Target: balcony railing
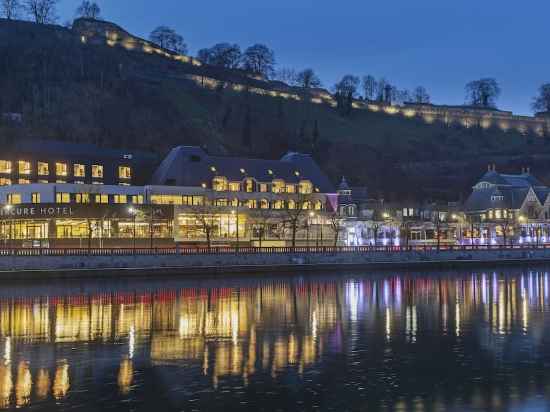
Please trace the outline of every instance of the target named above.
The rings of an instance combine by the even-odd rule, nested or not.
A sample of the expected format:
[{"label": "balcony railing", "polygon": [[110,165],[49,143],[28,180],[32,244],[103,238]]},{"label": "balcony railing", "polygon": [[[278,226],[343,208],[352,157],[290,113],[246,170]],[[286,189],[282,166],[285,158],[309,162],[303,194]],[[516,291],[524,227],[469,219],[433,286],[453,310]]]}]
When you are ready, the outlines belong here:
[{"label": "balcony railing", "polygon": [[0,248],[0,257],[5,256],[127,256],[131,255],[148,256],[200,255],[247,254],[358,254],[380,252],[388,253],[435,252],[442,252],[501,251],[522,250],[526,251],[550,249],[550,244],[531,245],[469,245],[453,246],[443,245],[439,247],[433,246],[340,246],[333,247],[328,246],[264,247],[209,247],[204,246],[196,247],[169,247],[147,248],[140,247],[132,248],[19,248]]}]

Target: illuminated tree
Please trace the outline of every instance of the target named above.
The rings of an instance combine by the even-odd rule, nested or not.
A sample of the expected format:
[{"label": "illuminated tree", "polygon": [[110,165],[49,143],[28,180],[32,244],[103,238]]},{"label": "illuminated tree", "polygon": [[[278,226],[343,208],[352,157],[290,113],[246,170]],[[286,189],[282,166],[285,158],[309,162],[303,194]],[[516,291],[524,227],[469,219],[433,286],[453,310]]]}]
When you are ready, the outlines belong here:
[{"label": "illuminated tree", "polygon": [[469,82],[465,87],[467,103],[485,108],[492,108],[496,107],[496,100],[501,93],[500,87],[494,78],[484,78],[479,80]]},{"label": "illuminated tree", "polygon": [[163,48],[180,54],[187,54],[187,46],[182,36],[178,34],[175,30],[166,26],[159,26],[150,33],[149,39]]},{"label": "illuminated tree", "polygon": [[414,89],[412,96],[414,102],[416,103],[423,104],[430,103],[430,96],[427,91],[425,87],[421,86],[419,86]]},{"label": "illuminated tree", "polygon": [[538,96],[535,97],[532,104],[532,109],[536,112],[550,112],[550,83],[547,83],[540,86]]},{"label": "illuminated tree", "polygon": [[362,81],[362,85],[364,94],[364,98],[368,100],[372,100],[376,97],[376,93],[377,83],[374,77],[370,75],[368,75],[363,77]]},{"label": "illuminated tree", "polygon": [[56,9],[59,0],[24,0],[24,7],[27,13],[36,23],[43,24],[50,24],[54,23],[57,19]]},{"label": "illuminated tree", "polygon": [[309,68],[302,71],[297,74],[297,80],[298,86],[306,89],[311,88],[318,88],[323,86],[319,78],[316,74],[313,69]]},{"label": "illuminated tree", "polygon": [[18,0],[1,0],[0,3],[0,9],[1,15],[5,18],[9,20],[17,18],[19,12],[21,7],[20,1]]},{"label": "illuminated tree", "polygon": [[197,55],[198,59],[210,65],[228,68],[237,68],[240,63],[242,55],[239,44],[219,43],[212,47],[199,50]]},{"label": "illuminated tree", "polygon": [[80,17],[92,19],[99,19],[101,10],[97,3],[86,0],[84,0],[77,9],[76,12],[77,16]]},{"label": "illuminated tree", "polygon": [[275,63],[275,56],[273,51],[263,44],[256,44],[246,49],[243,55],[243,68],[256,74],[260,74],[267,78],[268,78],[273,74]]}]

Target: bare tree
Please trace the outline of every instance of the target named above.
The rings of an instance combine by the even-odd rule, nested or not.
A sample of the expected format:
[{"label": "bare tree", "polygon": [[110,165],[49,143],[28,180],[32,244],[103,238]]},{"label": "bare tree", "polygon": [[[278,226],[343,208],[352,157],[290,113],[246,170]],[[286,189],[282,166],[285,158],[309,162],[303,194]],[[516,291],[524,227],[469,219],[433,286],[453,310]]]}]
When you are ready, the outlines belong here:
[{"label": "bare tree", "polygon": [[29,16],[37,23],[42,24],[51,24],[56,22],[57,18],[57,5],[59,0],[24,0],[24,7]]},{"label": "bare tree", "polygon": [[532,109],[536,112],[550,112],[550,83],[546,83],[539,87],[539,94],[534,99],[532,105]]},{"label": "bare tree", "polygon": [[21,7],[20,0],[0,0],[0,11],[2,16],[9,20],[17,18]]},{"label": "bare tree", "polygon": [[295,70],[291,68],[280,68],[274,72],[273,79],[273,80],[277,80],[285,83],[290,86],[298,86],[298,76]]},{"label": "bare tree", "polygon": [[313,88],[317,88],[322,87],[321,81],[313,69],[309,68],[302,71],[297,74],[297,82],[299,86],[306,89]]},{"label": "bare tree", "polygon": [[253,211],[250,215],[250,219],[252,224],[257,226],[258,231],[259,247],[262,248],[262,241],[264,240],[270,223],[273,221],[274,217],[272,210],[268,209],[258,209]]},{"label": "bare tree", "polygon": [[98,19],[100,16],[101,10],[98,4],[92,1],[84,0],[76,10],[76,16],[80,17],[92,19]]},{"label": "bare tree", "polygon": [[178,34],[175,30],[166,26],[159,26],[152,31],[149,37],[150,40],[158,45],[163,48],[180,54],[187,54],[187,46],[182,36]]},{"label": "bare tree", "polygon": [[372,100],[376,97],[376,93],[377,83],[374,77],[370,75],[367,75],[363,77],[362,81],[362,85],[364,94],[364,98],[368,100]]},{"label": "bare tree", "polygon": [[334,239],[333,237],[334,242],[333,246],[336,247],[338,243],[341,234],[345,227],[344,225],[344,221],[337,212],[333,212],[328,215],[328,217],[329,223],[334,235]]},{"label": "bare tree", "polygon": [[376,83],[376,88],[375,92],[376,100],[380,102],[382,102],[386,100],[386,91],[389,85],[391,87],[388,81],[384,78],[380,78]]},{"label": "bare tree", "polygon": [[267,78],[269,78],[273,74],[275,63],[275,53],[269,48],[262,44],[256,44],[246,49],[243,55],[243,68],[256,74],[260,74]]},{"label": "bare tree", "polygon": [[338,93],[342,96],[347,96],[349,95],[354,98],[357,94],[357,90],[359,86],[360,82],[359,77],[352,75],[345,75],[339,82],[334,85],[334,89],[336,93]]},{"label": "bare tree", "polygon": [[199,50],[197,55],[198,59],[210,65],[228,68],[236,68],[239,66],[242,56],[240,46],[236,44],[222,43],[218,43],[212,47]]},{"label": "bare tree", "polygon": [[467,103],[485,108],[492,108],[496,107],[496,100],[501,93],[500,87],[494,78],[484,78],[479,80],[469,82],[465,87]]},{"label": "bare tree", "polygon": [[304,216],[308,213],[308,209],[305,208],[308,203],[311,207],[311,199],[309,195],[300,194],[295,202],[295,207],[291,208],[287,207],[284,211],[286,216],[284,220],[285,226],[289,228],[291,232],[291,245],[294,250],[296,243],[296,239],[298,230],[304,226]]},{"label": "bare tree", "polygon": [[414,102],[416,103],[423,104],[430,103],[430,96],[427,91],[425,87],[421,86],[419,86],[414,89],[412,96]]}]

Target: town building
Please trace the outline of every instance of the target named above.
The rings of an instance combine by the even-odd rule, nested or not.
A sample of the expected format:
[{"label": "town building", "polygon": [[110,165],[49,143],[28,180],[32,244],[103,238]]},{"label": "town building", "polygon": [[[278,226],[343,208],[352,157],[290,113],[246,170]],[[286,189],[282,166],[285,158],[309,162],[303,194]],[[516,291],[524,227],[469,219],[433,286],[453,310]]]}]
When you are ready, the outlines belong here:
[{"label": "town building", "polygon": [[[0,160],[0,175],[5,179],[0,189],[0,237],[5,245],[82,247],[151,246],[157,247],[176,244],[220,246],[243,245],[281,246],[328,242],[332,238],[327,214],[336,208],[336,192],[330,181],[310,156],[298,153],[289,153],[279,160],[268,160],[214,156],[197,147],[182,146],[175,148],[159,163],[152,154],[114,151],[89,145],[38,142],[35,146],[18,145],[14,150],[6,151]],[[101,176],[93,172],[100,166],[102,171]],[[154,170],[148,177],[143,176],[149,170]]]},{"label": "town building", "polygon": [[467,227],[463,242],[477,244],[489,244],[544,243],[549,239],[550,231],[549,221],[550,215],[550,188],[544,184],[532,175],[529,168],[523,168],[520,174],[509,174],[499,173],[494,164],[489,166],[487,171],[473,187],[472,192],[465,203],[465,213],[467,221]]}]

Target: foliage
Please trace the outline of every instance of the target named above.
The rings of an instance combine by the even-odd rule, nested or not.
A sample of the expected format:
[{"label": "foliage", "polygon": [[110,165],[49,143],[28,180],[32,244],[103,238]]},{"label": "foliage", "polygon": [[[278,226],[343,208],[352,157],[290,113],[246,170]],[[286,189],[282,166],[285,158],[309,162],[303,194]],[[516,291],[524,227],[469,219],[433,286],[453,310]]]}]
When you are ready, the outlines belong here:
[{"label": "foliage", "polygon": [[152,31],[149,37],[150,40],[158,45],[163,48],[180,54],[187,54],[187,46],[182,36],[178,34],[175,30],[166,26],[159,26]]},{"label": "foliage", "polygon": [[313,69],[309,68],[298,73],[296,81],[298,86],[306,89],[313,88],[318,88],[322,87],[322,83],[320,79],[314,71]]},{"label": "foliage", "polygon": [[550,112],[550,83],[546,83],[539,87],[539,93],[534,99],[532,105],[532,109],[536,112]]},{"label": "foliage", "polygon": [[218,43],[212,47],[199,50],[197,55],[198,59],[210,65],[227,68],[238,68],[241,62],[242,55],[240,46],[236,44],[222,43]]},{"label": "foliage", "polygon": [[57,5],[60,0],[24,0],[24,7],[27,13],[36,23],[43,24],[51,24],[57,22]]},{"label": "foliage", "polygon": [[262,75],[266,78],[270,78],[274,72],[275,60],[275,55],[273,51],[263,44],[256,44],[246,49],[243,55],[243,68],[252,72],[253,73]]},{"label": "foliage", "polygon": [[76,13],[77,16],[80,17],[92,19],[96,19],[100,18],[101,9],[97,3],[92,1],[83,0],[79,7],[77,8]]},{"label": "foliage", "polygon": [[487,108],[496,108],[496,100],[499,96],[501,92],[500,86],[494,78],[484,78],[482,79],[469,82],[465,87],[467,103],[476,106]]}]

